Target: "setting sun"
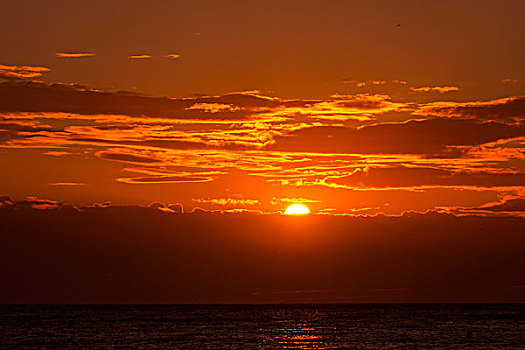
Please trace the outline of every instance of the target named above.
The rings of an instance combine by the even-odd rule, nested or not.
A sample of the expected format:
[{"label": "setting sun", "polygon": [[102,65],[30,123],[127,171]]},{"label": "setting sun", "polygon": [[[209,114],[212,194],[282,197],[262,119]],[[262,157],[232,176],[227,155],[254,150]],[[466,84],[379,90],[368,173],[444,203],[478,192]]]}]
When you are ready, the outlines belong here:
[{"label": "setting sun", "polygon": [[295,204],[288,207],[285,212],[285,215],[303,215],[308,214],[310,213],[309,209],[305,206],[301,204]]}]

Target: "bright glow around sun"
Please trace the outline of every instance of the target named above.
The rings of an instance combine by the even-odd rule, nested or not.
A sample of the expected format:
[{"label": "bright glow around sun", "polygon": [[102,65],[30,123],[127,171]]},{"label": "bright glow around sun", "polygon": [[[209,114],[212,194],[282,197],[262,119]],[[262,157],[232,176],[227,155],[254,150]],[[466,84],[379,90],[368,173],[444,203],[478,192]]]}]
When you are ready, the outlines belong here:
[{"label": "bright glow around sun", "polygon": [[309,209],[305,206],[301,204],[293,204],[286,209],[285,214],[286,215],[303,215],[308,214],[310,213]]}]

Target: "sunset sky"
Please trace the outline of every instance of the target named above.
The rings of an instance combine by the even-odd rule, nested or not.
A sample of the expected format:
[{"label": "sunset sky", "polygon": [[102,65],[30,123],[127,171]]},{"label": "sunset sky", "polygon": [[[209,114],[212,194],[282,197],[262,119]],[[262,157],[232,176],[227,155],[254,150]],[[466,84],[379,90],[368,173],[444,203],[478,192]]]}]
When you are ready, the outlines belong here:
[{"label": "sunset sky", "polygon": [[[277,223],[289,205],[306,204],[312,214],[290,219],[316,222],[299,229],[318,236],[325,219],[330,240],[316,258],[341,254],[336,246],[351,239],[343,236],[344,219],[354,235],[386,220],[405,220],[394,225],[403,237],[417,232],[410,220],[422,220],[461,236],[447,239],[432,231],[445,247],[439,256],[465,266],[464,257],[472,252],[471,270],[489,269],[485,248],[497,246],[495,258],[507,256],[509,266],[499,260],[497,271],[513,265],[505,281],[492,281],[490,293],[485,285],[476,300],[525,300],[525,270],[517,268],[522,250],[509,252],[500,242],[513,242],[514,249],[525,243],[525,176],[525,26],[523,1],[168,1],[9,1],[0,4],[2,41],[0,52],[0,204],[7,229],[18,222],[60,225],[38,216],[48,211],[68,222],[82,213],[95,216],[93,220],[122,220],[139,210],[138,219],[160,214],[154,236],[177,220],[191,226],[191,215],[211,215],[199,223],[227,241],[236,241],[229,249],[243,246],[224,222],[216,223],[210,217],[235,222],[242,219],[245,226],[278,227],[305,223]],[[374,295],[366,299],[366,290],[416,289],[418,282],[401,278],[381,283],[360,282],[356,300],[390,300]],[[256,301],[245,295],[259,295],[247,278],[240,278],[234,293],[224,289],[220,297],[204,296],[197,301]],[[301,279],[284,287],[277,280],[263,287],[276,293],[288,287],[297,290],[321,290],[337,288],[322,278]],[[467,295],[440,293],[412,294],[404,300],[465,300],[473,287],[469,284]],[[507,228],[489,233],[483,245],[469,248],[461,234],[470,237],[484,226]],[[366,245],[377,255],[385,243],[376,229]],[[169,296],[147,297],[139,293],[129,300],[170,302]],[[249,228],[244,239],[251,250],[258,239]],[[394,235],[394,250],[403,256],[403,239]],[[350,297],[332,291],[327,300]],[[103,239],[94,243],[93,254],[105,244]],[[187,219],[165,217],[183,212],[188,214]],[[261,259],[271,259],[272,254],[259,251]],[[118,294],[98,301],[120,300]],[[353,262],[337,260],[340,268]],[[189,291],[176,300],[188,301]],[[194,236],[187,244],[201,244]],[[347,289],[353,280],[342,278]],[[223,270],[236,274],[230,265]],[[159,245],[165,238],[153,237]]]}]

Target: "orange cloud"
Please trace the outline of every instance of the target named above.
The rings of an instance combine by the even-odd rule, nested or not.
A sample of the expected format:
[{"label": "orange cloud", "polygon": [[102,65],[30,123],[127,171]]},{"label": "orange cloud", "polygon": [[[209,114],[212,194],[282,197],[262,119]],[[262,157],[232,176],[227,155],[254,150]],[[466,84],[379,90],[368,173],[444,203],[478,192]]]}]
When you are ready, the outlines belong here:
[{"label": "orange cloud", "polygon": [[47,151],[42,153],[43,155],[56,156],[56,157],[69,155],[72,153],[65,151]]},{"label": "orange cloud", "polygon": [[139,164],[144,163],[159,163],[163,161],[155,157],[156,156],[151,156],[140,154],[124,153],[118,152],[104,151],[100,151],[94,154],[101,159],[120,161],[120,162],[139,163]]},{"label": "orange cloud", "polygon": [[149,59],[153,58],[153,56],[146,54],[140,54],[136,55],[131,55],[127,57],[130,59]]},{"label": "orange cloud", "polygon": [[288,197],[279,198],[273,197],[271,201],[272,206],[273,205],[277,205],[283,203],[317,203],[321,202],[320,200],[316,200],[304,198],[286,198]]},{"label": "orange cloud", "polygon": [[215,180],[211,177],[184,176],[150,176],[148,177],[122,178],[117,178],[116,181],[128,184],[158,184],[181,183],[192,183],[207,182]]},{"label": "orange cloud", "polygon": [[56,56],[60,58],[80,58],[91,57],[95,55],[95,53],[83,53],[65,52],[58,52],[60,53],[56,53]]},{"label": "orange cloud", "polygon": [[511,216],[525,218],[525,197],[513,197],[511,198],[506,198],[499,202],[488,203],[478,207],[450,207],[440,208],[447,212],[457,215],[499,216]]},{"label": "orange cloud", "polygon": [[1,65],[0,63],[0,79],[12,80],[21,79],[27,79],[42,76],[43,73],[51,71],[48,67],[40,66],[19,66]]},{"label": "orange cloud", "polygon": [[211,103],[196,103],[185,109],[187,110],[198,110],[214,114],[227,111],[230,112],[236,112],[241,110],[240,108],[235,106],[231,104]]},{"label": "orange cloud", "polygon": [[395,123],[368,125],[358,128],[320,126],[303,128],[274,137],[274,142],[265,147],[265,149],[277,151],[364,154],[425,154],[431,156],[461,156],[462,152],[457,149],[450,149],[449,146],[476,145],[505,138],[519,137],[524,134],[525,127],[493,122],[485,123],[473,120],[447,119],[433,119],[429,120],[413,120],[402,123]]},{"label": "orange cloud", "polygon": [[[458,108],[458,117],[450,118],[444,110],[424,110],[439,105],[392,101],[388,95],[334,95],[325,99],[285,99],[263,95],[257,91],[185,98],[156,98],[138,94],[107,92],[77,85],[7,82],[0,84],[0,146],[6,150],[18,148],[55,156],[72,154],[57,163],[84,161],[108,169],[118,169],[119,165],[105,161],[121,162],[121,175],[107,175],[108,179],[125,184],[148,185],[152,192],[163,196],[167,184],[187,184],[183,187],[210,189],[222,185],[261,201],[257,208],[267,212],[285,201],[304,201],[309,198],[321,201],[326,208],[338,208],[335,214],[370,215],[379,212],[398,213],[406,208],[431,209],[440,201],[429,197],[430,192],[441,190],[456,198],[454,191],[484,193],[485,198],[492,198],[501,193],[514,193],[525,182],[517,164],[523,159],[524,125],[474,119]],[[483,116],[493,108],[499,108],[498,113],[519,113],[520,105],[515,97],[499,101],[469,103]],[[371,202],[363,200],[341,210],[342,194],[352,192],[360,198],[378,196],[375,192],[388,193],[395,197],[393,209],[383,208],[376,198]],[[185,205],[191,205],[193,198],[210,201],[204,204],[209,206],[225,204],[230,196],[208,197],[213,192],[185,193]],[[378,115],[389,113],[401,114],[406,121],[387,122]],[[442,107],[468,107],[460,103],[445,102]],[[87,174],[81,179],[90,184],[98,180]],[[409,192],[417,196],[410,199],[398,192]],[[50,157],[40,157],[39,162],[50,163]],[[51,191],[47,179],[40,185]],[[414,205],[416,197],[427,199]],[[233,209],[241,203],[226,205]],[[314,203],[316,211],[324,209]],[[479,196],[464,194],[461,198]]]},{"label": "orange cloud", "polygon": [[395,188],[429,186],[478,186],[482,187],[499,186],[520,186],[525,184],[525,174],[514,171],[514,172],[467,171],[440,169],[424,167],[390,166],[384,167],[368,167],[357,170],[348,175],[342,176],[326,177],[324,181],[346,186],[369,188],[379,188],[384,187]]},{"label": "orange cloud", "polygon": [[163,56],[166,58],[176,59],[182,56],[180,54],[170,53],[172,54],[167,54]]},{"label": "orange cloud", "polygon": [[58,182],[54,183],[50,183],[47,185],[54,186],[82,186],[87,185],[86,183],[70,182]]},{"label": "orange cloud", "polygon": [[415,88],[417,87],[410,87],[410,91],[411,90],[415,92],[430,92],[435,91],[441,93],[445,93],[449,92],[458,91],[460,87],[454,86],[435,86],[431,87],[426,86],[424,87]]},{"label": "orange cloud", "polygon": [[349,78],[347,78],[342,80],[342,82],[346,84],[352,84],[358,87],[364,87],[368,85],[382,85],[386,84],[386,81],[380,80],[371,80],[361,81]]},{"label": "orange cloud", "polygon": [[255,199],[251,199],[239,197],[239,198],[234,197],[232,198],[195,198],[191,200],[195,202],[202,204],[208,204],[224,206],[252,206],[260,204],[259,200]]},{"label": "orange cloud", "polygon": [[420,105],[414,113],[415,115],[464,118],[476,118],[484,120],[499,120],[509,122],[518,122],[525,119],[524,111],[525,109],[525,96],[516,96],[487,101],[459,102],[436,102]]}]

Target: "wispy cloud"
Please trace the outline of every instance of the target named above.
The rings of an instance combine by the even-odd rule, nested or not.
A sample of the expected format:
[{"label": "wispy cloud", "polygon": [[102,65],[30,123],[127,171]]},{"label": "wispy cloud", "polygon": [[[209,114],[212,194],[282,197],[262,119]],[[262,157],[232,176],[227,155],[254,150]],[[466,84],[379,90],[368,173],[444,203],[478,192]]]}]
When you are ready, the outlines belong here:
[{"label": "wispy cloud", "polygon": [[242,195],[237,197],[221,198],[195,198],[191,200],[195,202],[201,204],[207,204],[223,206],[250,206],[259,205],[260,201],[256,199],[242,198]]},{"label": "wispy cloud", "polygon": [[271,204],[275,205],[283,203],[317,203],[321,202],[320,200],[316,200],[304,198],[291,198],[285,197],[279,198],[273,197],[271,201]]},{"label": "wispy cloud", "polygon": [[83,58],[95,56],[95,53],[89,53],[71,52],[58,52],[60,53],[56,53],[56,56],[60,58]]},{"label": "wispy cloud", "polygon": [[226,111],[233,112],[240,111],[240,108],[235,106],[231,104],[211,103],[196,103],[186,108],[186,110],[198,110],[213,114]]},{"label": "wispy cloud", "polygon": [[71,155],[71,153],[66,151],[48,151],[41,154],[46,155],[57,157]]},{"label": "wispy cloud", "polygon": [[344,84],[349,84],[354,85],[358,87],[372,86],[375,85],[382,85],[386,84],[386,81],[380,80],[366,80],[362,81],[350,78],[341,79]]},{"label": "wispy cloud", "polygon": [[422,87],[410,87],[410,90],[416,92],[435,92],[444,93],[456,91],[459,91],[459,87],[455,86],[426,86]]},{"label": "wispy cloud", "polygon": [[49,183],[48,185],[53,186],[83,186],[87,185],[86,183],[72,182],[57,182],[53,183]]},{"label": "wispy cloud", "polygon": [[149,59],[153,58],[153,56],[148,54],[140,54],[136,55],[131,55],[127,57],[130,59]]},{"label": "wispy cloud", "polygon": [[414,113],[418,115],[429,116],[464,118],[477,118],[483,120],[495,120],[509,122],[519,122],[525,119],[525,96],[517,96],[487,101],[457,102],[446,101],[444,102],[436,102],[420,105]]},{"label": "wispy cloud", "polygon": [[50,69],[46,67],[42,66],[22,66],[4,65],[0,64],[0,79],[13,80],[24,79],[28,79],[37,77],[42,76],[42,74],[50,71]]},{"label": "wispy cloud", "polygon": [[147,177],[123,178],[118,178],[116,181],[129,184],[154,184],[187,183],[193,183],[206,182],[213,181],[213,178],[206,177],[184,176],[151,176]]}]

